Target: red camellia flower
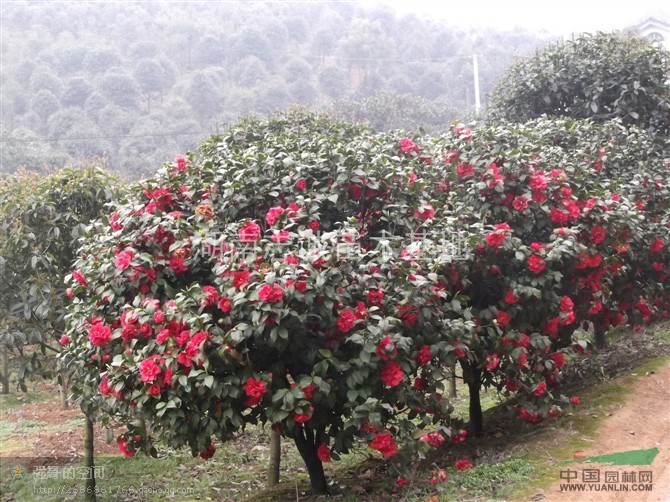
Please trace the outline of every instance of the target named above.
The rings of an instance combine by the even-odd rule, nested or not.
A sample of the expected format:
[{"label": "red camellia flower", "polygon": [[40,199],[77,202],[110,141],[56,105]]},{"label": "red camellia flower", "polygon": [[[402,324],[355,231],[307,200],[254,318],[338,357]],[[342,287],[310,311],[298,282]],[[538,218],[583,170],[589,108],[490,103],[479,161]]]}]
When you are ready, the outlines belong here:
[{"label": "red camellia flower", "polygon": [[295,413],[293,418],[296,423],[304,423],[310,420],[312,416],[314,409],[313,405],[310,408],[310,412],[308,413],[301,414]]},{"label": "red camellia flower", "polygon": [[350,331],[353,327],[356,317],[355,313],[350,309],[344,309],[340,314],[340,316],[337,321],[337,327],[341,332],[346,333]]},{"label": "red camellia flower", "polygon": [[422,204],[414,213],[415,218],[425,221],[429,220],[434,218],[435,212],[434,208],[429,204]]},{"label": "red camellia flower", "polygon": [[227,313],[231,311],[232,305],[229,299],[224,297],[219,299],[218,304],[219,309],[224,313]]},{"label": "red camellia flower", "polygon": [[261,229],[259,225],[253,221],[249,221],[243,226],[238,230],[238,237],[241,242],[254,242],[258,240],[261,236]]},{"label": "red camellia flower", "polygon": [[117,270],[123,271],[129,267],[134,254],[131,250],[125,250],[116,254],[115,259],[115,266]]},{"label": "red camellia flower", "polygon": [[415,360],[419,366],[422,366],[429,363],[431,361],[432,357],[431,353],[431,349],[429,345],[423,345],[417,353]]},{"label": "red camellia flower", "polygon": [[572,300],[567,296],[563,296],[560,302],[560,309],[561,311],[566,313],[571,312],[574,308],[574,304]]},{"label": "red camellia flower", "polygon": [[570,399],[571,404],[575,405],[580,404],[581,400],[579,397],[575,396]]},{"label": "red camellia flower", "polygon": [[555,317],[550,319],[548,319],[544,329],[544,333],[550,336],[555,336],[558,332],[559,327],[560,323],[560,319],[559,317]]},{"label": "red camellia flower", "polygon": [[161,389],[159,385],[155,384],[154,384],[149,387],[148,391],[147,391],[149,395],[154,396],[159,396],[161,393]]},{"label": "red camellia flower", "polygon": [[383,302],[384,296],[383,292],[375,290],[368,292],[367,297],[367,304],[370,306],[376,306],[381,307]]},{"label": "red camellia flower", "polygon": [[607,234],[605,230],[602,226],[597,225],[591,228],[591,240],[593,244],[597,245],[601,243],[605,240]]},{"label": "red camellia flower", "polygon": [[493,232],[486,235],[486,240],[487,244],[491,247],[497,247],[501,246],[505,239],[506,235],[503,233]]},{"label": "red camellia flower", "polygon": [[546,383],[544,382],[540,382],[537,386],[535,390],[533,391],[533,395],[537,396],[541,396],[545,394],[546,392]]},{"label": "red camellia flower", "polygon": [[89,339],[92,345],[100,347],[104,346],[110,341],[111,337],[111,331],[110,327],[100,322],[95,322],[97,323],[92,324],[89,330]]},{"label": "red camellia flower", "polygon": [[660,238],[656,238],[651,244],[649,248],[651,252],[652,252],[656,253],[661,251],[664,247],[664,243],[663,242]]},{"label": "red camellia flower", "polygon": [[419,154],[419,149],[418,145],[408,138],[404,138],[400,140],[400,149],[402,153],[409,154],[414,153]]},{"label": "red camellia flower", "polygon": [[536,254],[534,254],[529,257],[528,262],[529,268],[534,274],[539,274],[546,268],[546,264],[542,257]]},{"label": "red camellia flower", "polygon": [[328,447],[325,443],[321,443],[317,450],[317,455],[320,461],[326,463],[331,461],[331,455],[330,451]]},{"label": "red camellia flower", "polygon": [[66,335],[62,335],[59,341],[61,345],[66,345],[70,342],[70,338]]},{"label": "red camellia flower", "polygon": [[502,223],[494,226],[494,230],[486,235],[486,240],[487,244],[491,247],[499,247],[504,242],[507,232],[508,234],[511,230],[510,226],[506,223]]},{"label": "red camellia flower", "polygon": [[307,186],[305,179],[300,179],[296,184],[296,188],[301,191],[302,191],[306,190]]},{"label": "red camellia flower", "polygon": [[161,324],[164,322],[165,318],[165,314],[163,311],[159,310],[154,313],[153,319],[155,324]]},{"label": "red camellia flower", "polygon": [[513,290],[508,290],[503,300],[506,303],[511,305],[516,303],[521,299],[515,295]]},{"label": "red camellia flower", "polygon": [[111,388],[110,390],[108,379],[106,374],[104,374],[99,384],[99,389],[101,393],[104,396],[108,396],[111,392]]},{"label": "red camellia flower", "polygon": [[422,436],[422,439],[428,444],[436,448],[440,446],[445,441],[445,437],[438,432],[432,432]]},{"label": "red camellia flower", "polygon": [[427,384],[426,380],[418,377],[414,380],[413,386],[415,389],[420,390],[424,390],[427,388]]},{"label": "red camellia flower", "polygon": [[269,225],[272,226],[274,225],[278,218],[284,211],[283,207],[278,206],[270,208],[266,215],[266,220]]},{"label": "red camellia flower", "polygon": [[496,354],[488,354],[485,360],[485,364],[486,368],[488,371],[492,371],[496,369],[499,363],[500,359],[500,357]]},{"label": "red camellia flower", "polygon": [[395,482],[396,486],[401,487],[405,486],[406,485],[411,482],[411,478],[405,478],[401,476],[398,476]]},{"label": "red camellia flower", "polygon": [[394,455],[398,450],[398,446],[395,442],[390,434],[386,433],[379,433],[372,441],[368,443],[371,448],[376,450],[380,452],[384,457],[390,457]]},{"label": "red camellia flower", "polygon": [[499,311],[496,318],[498,326],[501,328],[505,327],[505,326],[511,322],[511,317],[507,313],[503,311]]},{"label": "red camellia flower", "polygon": [[554,362],[557,367],[562,367],[566,364],[566,359],[564,353],[560,352],[556,352],[550,356],[551,358]]},{"label": "red camellia flower", "polygon": [[539,171],[532,174],[529,179],[529,184],[533,189],[538,190],[542,190],[548,187],[548,180],[544,173]]},{"label": "red camellia flower", "polygon": [[72,271],[72,276],[79,285],[86,286],[88,283],[84,276],[79,272],[77,271]]},{"label": "red camellia flower", "polygon": [[253,378],[249,378],[246,382],[242,387],[248,397],[245,401],[244,404],[249,407],[254,406],[260,403],[265,393],[267,392],[267,388],[264,382],[257,380]]},{"label": "red camellia flower", "polygon": [[550,211],[550,217],[551,221],[559,225],[564,226],[566,225],[569,219],[569,214],[557,208],[552,207]]},{"label": "red camellia flower", "polygon": [[313,232],[317,232],[319,230],[320,226],[320,222],[316,220],[312,220],[308,222],[307,227],[313,231]]},{"label": "red camellia flower", "polygon": [[291,233],[285,230],[281,230],[279,231],[275,231],[271,237],[272,241],[273,241],[277,243],[283,243],[287,241]]},{"label": "red camellia flower", "polygon": [[144,359],[138,366],[138,371],[140,375],[142,381],[146,383],[153,383],[157,379],[160,374],[161,370],[154,359]]},{"label": "red camellia flower", "polygon": [[376,354],[383,360],[389,360],[397,356],[397,350],[394,344],[389,336],[385,336],[379,344],[376,349]]},{"label": "red camellia flower", "polygon": [[440,469],[437,472],[432,470],[430,472],[431,475],[428,480],[430,484],[435,485],[439,483],[443,483],[447,480],[447,476],[446,472],[442,469]]},{"label": "red camellia flower", "polygon": [[242,270],[244,271],[235,271],[233,274],[233,285],[235,289],[239,290],[248,283],[250,274],[248,271]]},{"label": "red camellia flower", "polygon": [[518,211],[522,211],[528,208],[528,199],[524,196],[516,196],[513,200],[512,205],[514,209]]},{"label": "red camellia flower", "polygon": [[109,224],[113,231],[117,231],[122,229],[123,225],[119,222],[120,216],[118,213],[113,213],[109,221]]},{"label": "red camellia flower", "polygon": [[458,471],[465,471],[469,470],[473,468],[473,466],[469,460],[465,459],[461,459],[456,461],[455,465],[455,469]]},{"label": "red camellia flower", "polygon": [[545,193],[541,190],[534,190],[532,194],[533,201],[537,202],[535,203],[540,203],[546,201],[548,197],[546,193]]},{"label": "red camellia flower", "polygon": [[461,162],[459,163],[458,164],[457,169],[458,175],[465,178],[474,175],[474,166],[471,165],[466,163]]},{"label": "red camellia flower", "polygon": [[316,384],[311,384],[301,389],[303,392],[307,400],[312,400],[313,396],[313,394],[316,388]]},{"label": "red camellia flower", "polygon": [[209,460],[210,459],[214,456],[216,449],[214,445],[210,444],[204,451],[200,452],[199,457],[205,460]]},{"label": "red camellia flower", "polygon": [[118,450],[127,457],[133,458],[135,454],[133,449],[128,446],[128,442],[127,438],[122,437],[117,440]]},{"label": "red camellia flower", "polygon": [[211,306],[216,305],[219,299],[219,293],[217,289],[212,286],[207,285],[203,287],[203,291],[206,295],[205,299],[203,299],[202,304],[204,306]]},{"label": "red camellia flower", "polygon": [[297,292],[304,293],[307,289],[307,282],[305,278],[300,278],[294,283],[294,287]]},{"label": "red camellia flower", "polygon": [[283,291],[280,285],[276,284],[270,285],[265,283],[259,290],[258,294],[261,301],[271,303],[275,303],[283,301]]},{"label": "red camellia flower", "polygon": [[386,386],[393,387],[399,385],[403,380],[405,376],[399,363],[392,361],[385,364],[380,374],[381,379]]},{"label": "red camellia flower", "polygon": [[176,256],[171,256],[169,262],[169,267],[177,274],[182,274],[188,270],[184,263],[184,258]]}]

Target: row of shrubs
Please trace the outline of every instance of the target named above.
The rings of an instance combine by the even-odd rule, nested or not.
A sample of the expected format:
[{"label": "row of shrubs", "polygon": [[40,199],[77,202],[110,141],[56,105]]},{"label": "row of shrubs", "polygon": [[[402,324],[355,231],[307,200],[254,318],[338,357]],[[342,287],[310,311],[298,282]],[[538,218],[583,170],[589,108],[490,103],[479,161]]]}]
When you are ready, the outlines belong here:
[{"label": "row of shrubs", "polygon": [[362,439],[388,459],[399,484],[407,482],[413,453],[464,439],[466,425],[454,419],[443,388],[449,369],[459,364],[470,390],[470,433],[483,431],[479,391],[484,385],[516,398],[518,419],[534,423],[559,415],[580,399],[560,393],[561,369],[568,361],[592,350],[580,327],[593,322],[596,344],[603,344],[605,329],[627,322],[637,325],[668,316],[670,264],[667,230],[670,225],[668,160],[647,132],[612,122],[540,118],[524,124],[488,125],[473,131],[459,124],[440,137],[394,133],[385,134],[304,112],[290,112],[265,120],[248,119],[204,143],[198,152],[179,158],[133,188],[90,227],[68,280],[72,299],[62,357],[78,382],[75,389],[100,416],[127,423],[129,432],[119,438],[120,449],[130,457],[140,450],[151,453],[157,440],[209,458],[214,452],[213,437],[225,441],[247,424],[266,423],[294,441],[307,466],[315,493],[327,491],[322,463],[335,459]]}]

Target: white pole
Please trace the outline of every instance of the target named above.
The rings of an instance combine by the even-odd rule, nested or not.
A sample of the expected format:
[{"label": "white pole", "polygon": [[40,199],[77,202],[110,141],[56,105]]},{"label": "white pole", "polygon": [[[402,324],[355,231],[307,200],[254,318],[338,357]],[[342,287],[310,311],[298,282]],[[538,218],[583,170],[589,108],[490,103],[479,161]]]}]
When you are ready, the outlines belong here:
[{"label": "white pole", "polygon": [[476,114],[479,114],[481,105],[480,102],[479,76],[478,69],[478,61],[477,56],[475,53],[473,56],[473,64],[474,82],[475,108]]}]

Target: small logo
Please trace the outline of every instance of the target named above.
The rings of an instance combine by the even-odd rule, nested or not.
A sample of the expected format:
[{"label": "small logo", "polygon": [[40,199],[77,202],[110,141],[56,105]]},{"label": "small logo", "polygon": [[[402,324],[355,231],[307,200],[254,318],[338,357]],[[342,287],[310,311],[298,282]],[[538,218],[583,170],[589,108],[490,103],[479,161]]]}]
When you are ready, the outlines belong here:
[{"label": "small logo", "polygon": [[20,480],[26,479],[27,475],[27,471],[22,464],[15,464],[10,466],[9,473],[11,479],[22,479]]}]

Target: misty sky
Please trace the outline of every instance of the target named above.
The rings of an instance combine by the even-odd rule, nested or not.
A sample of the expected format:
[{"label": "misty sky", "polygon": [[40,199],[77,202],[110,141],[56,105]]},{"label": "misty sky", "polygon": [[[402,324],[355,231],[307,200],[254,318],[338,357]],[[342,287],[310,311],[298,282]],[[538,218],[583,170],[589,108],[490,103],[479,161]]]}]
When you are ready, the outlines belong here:
[{"label": "misty sky", "polygon": [[651,16],[670,22],[670,3],[666,0],[618,0],[612,1],[592,0],[437,0],[365,0],[368,4],[381,3],[390,5],[401,13],[413,12],[421,17],[427,16],[436,19],[442,19],[451,24],[458,24],[468,26],[487,26],[509,29],[520,27],[540,31],[545,30],[552,34],[567,36],[584,32],[610,31],[636,24]]}]

